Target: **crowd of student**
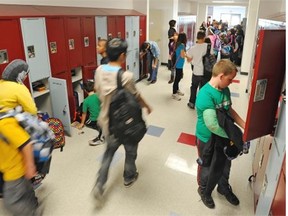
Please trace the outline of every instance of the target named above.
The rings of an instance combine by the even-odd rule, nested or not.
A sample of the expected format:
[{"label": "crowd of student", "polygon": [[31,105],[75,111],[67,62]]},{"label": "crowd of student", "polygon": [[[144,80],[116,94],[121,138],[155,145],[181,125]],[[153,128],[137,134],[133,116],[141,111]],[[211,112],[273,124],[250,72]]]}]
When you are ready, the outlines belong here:
[{"label": "crowd of student", "polygon": [[[219,124],[217,118],[217,110],[221,108],[230,115],[239,126],[244,129],[245,123],[232,107],[229,86],[236,75],[237,71],[235,64],[228,59],[222,59],[215,64],[209,76],[205,77],[205,69],[202,58],[207,54],[212,55],[216,58],[221,50],[214,49],[217,43],[214,38],[222,38],[224,34],[220,29],[217,22],[207,28],[203,25],[197,35],[197,42],[190,50],[186,51],[187,36],[184,32],[178,33],[170,29],[175,27],[176,21],[170,21],[169,38],[169,56],[171,75],[169,83],[173,83],[172,92],[172,98],[179,101],[184,94],[179,88],[179,83],[183,77],[183,69],[185,61],[189,62],[193,71],[190,96],[188,107],[192,109],[196,108],[198,118],[196,128],[197,145],[199,154],[199,161],[211,161],[211,163],[199,164],[197,177],[199,186],[198,191],[204,204],[211,209],[215,207],[211,193],[218,182],[217,191],[224,196],[232,205],[239,205],[239,200],[233,192],[228,180],[231,166],[231,156],[228,151],[222,149],[232,148],[229,134]],[[129,187],[137,180],[139,174],[136,165],[138,144],[128,137],[125,142],[121,142],[110,130],[109,119],[109,108],[113,94],[117,88],[117,75],[122,65],[126,60],[128,46],[127,41],[117,38],[106,41],[99,41],[98,50],[104,47],[103,52],[98,52],[104,57],[101,61],[102,65],[97,68],[94,79],[95,84],[85,83],[85,90],[88,95],[83,104],[82,119],[78,129],[81,129],[84,125],[93,127],[100,132],[94,140],[89,141],[90,146],[102,143],[102,131],[105,138],[106,149],[94,188],[92,192],[96,200],[101,201],[105,192],[105,185],[107,181],[109,169],[113,157],[119,146],[123,143],[126,154],[123,176],[124,180],[124,186]],[[15,215],[39,215],[38,202],[31,184],[30,179],[37,174],[33,158],[33,144],[28,133],[16,122],[11,118],[0,122],[0,171],[4,176],[4,203],[7,209]],[[4,71],[0,83],[1,92],[0,97],[0,112],[4,113],[8,109],[12,109],[21,104],[23,109],[35,115],[37,111],[36,106],[28,90],[22,83],[29,71],[28,64],[20,59],[15,62],[11,62]],[[141,57],[149,55],[149,65],[150,75],[147,80],[152,84],[156,83],[159,64],[160,49],[155,41],[146,41],[141,47]],[[135,84],[132,72],[126,71],[122,73],[121,85],[135,97],[141,107],[146,109],[149,115],[153,110],[142,97]],[[228,42],[235,41],[230,45],[237,49],[237,34],[234,40],[230,30]],[[209,159],[205,154],[205,149],[211,145],[215,148]],[[200,90],[196,97],[198,86]],[[87,117],[88,111],[91,114]],[[207,37],[211,40],[206,41]],[[235,156],[239,154],[238,150]],[[4,88],[7,92],[2,91]]]}]

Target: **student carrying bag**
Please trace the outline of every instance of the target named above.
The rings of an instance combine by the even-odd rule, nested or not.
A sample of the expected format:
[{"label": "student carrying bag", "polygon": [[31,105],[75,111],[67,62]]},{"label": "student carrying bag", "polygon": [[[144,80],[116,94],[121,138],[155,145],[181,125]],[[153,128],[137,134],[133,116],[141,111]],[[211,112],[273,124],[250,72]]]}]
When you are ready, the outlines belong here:
[{"label": "student carrying bag", "polygon": [[123,69],[119,69],[117,76],[117,88],[111,99],[109,111],[109,128],[110,134],[112,134],[118,139],[122,142],[133,142],[138,143],[142,139],[145,134],[147,130],[145,122],[142,117],[142,108],[137,100],[133,94],[132,94],[122,86],[122,77]]}]

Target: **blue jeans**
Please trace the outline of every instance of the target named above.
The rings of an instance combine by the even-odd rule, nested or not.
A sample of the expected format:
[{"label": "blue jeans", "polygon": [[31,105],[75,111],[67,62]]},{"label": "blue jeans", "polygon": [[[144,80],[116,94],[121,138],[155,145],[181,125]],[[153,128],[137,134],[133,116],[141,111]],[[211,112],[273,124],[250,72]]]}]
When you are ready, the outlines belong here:
[{"label": "blue jeans", "polygon": [[[109,135],[106,139],[107,143],[107,147],[102,160],[102,164],[100,169],[98,172],[98,177],[96,183],[99,187],[103,187],[106,183],[111,162],[115,153],[121,144],[114,136],[115,135]],[[137,170],[135,162],[137,157],[137,155],[138,143],[123,143],[126,155],[125,156],[125,161],[123,177],[124,177],[124,181],[128,182],[132,180],[135,176]]]},{"label": "blue jeans", "polygon": [[153,68],[152,66],[151,75],[151,81],[156,81],[157,79],[158,70],[159,66],[159,60],[156,66],[156,68]]}]

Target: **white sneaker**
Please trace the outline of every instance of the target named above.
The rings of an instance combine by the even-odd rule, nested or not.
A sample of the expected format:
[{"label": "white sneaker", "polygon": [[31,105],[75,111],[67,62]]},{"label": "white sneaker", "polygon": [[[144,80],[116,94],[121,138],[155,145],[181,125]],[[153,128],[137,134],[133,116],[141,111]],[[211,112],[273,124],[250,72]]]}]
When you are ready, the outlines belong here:
[{"label": "white sneaker", "polygon": [[178,89],[177,94],[180,96],[184,96],[184,93],[179,90]]},{"label": "white sneaker", "polygon": [[172,94],[172,99],[179,101],[181,100],[180,96],[176,93],[177,94]]},{"label": "white sneaker", "polygon": [[88,142],[90,146],[95,146],[103,144],[103,140],[102,140],[97,137],[96,138],[92,140],[88,140],[90,141]]}]

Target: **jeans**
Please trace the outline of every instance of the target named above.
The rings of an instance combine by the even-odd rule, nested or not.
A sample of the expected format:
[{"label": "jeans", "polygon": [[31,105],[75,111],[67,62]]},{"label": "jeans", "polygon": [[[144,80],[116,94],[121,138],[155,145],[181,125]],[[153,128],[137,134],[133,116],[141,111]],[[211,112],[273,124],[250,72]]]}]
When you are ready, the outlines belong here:
[{"label": "jeans", "polygon": [[[216,143],[217,147],[215,145],[215,150],[212,159],[211,165],[207,167],[198,166],[197,175],[197,181],[199,186],[205,194],[209,195],[210,196],[217,183],[220,190],[225,193],[229,190],[229,178],[231,166],[231,161],[227,159],[227,158],[224,153],[222,148]],[[201,159],[203,156],[203,151],[205,147],[206,143],[202,142],[201,140],[197,139],[197,143],[198,155]]]},{"label": "jeans", "polygon": [[192,81],[190,89],[190,97],[189,102],[194,104],[195,105],[197,90],[199,86],[199,90],[203,85],[205,80],[204,81],[204,76],[198,76],[193,74],[192,77]]},{"label": "jeans", "polygon": [[[103,157],[102,162],[101,168],[98,172],[98,177],[96,183],[99,187],[103,187],[105,184],[108,178],[108,174],[111,162],[115,153],[121,144],[114,136],[115,135],[109,135],[106,139],[107,145],[106,150]],[[138,143],[123,143],[125,151],[125,160],[123,178],[124,176],[124,181],[127,182],[131,181],[135,176],[137,170],[135,162],[137,157],[137,155]]]},{"label": "jeans", "polygon": [[176,68],[176,72],[174,73],[176,73],[175,78],[173,85],[173,94],[176,94],[179,89],[179,84],[180,80],[183,78],[183,68]]},{"label": "jeans", "polygon": [[[151,75],[150,73],[151,81],[156,81],[157,79],[158,70],[159,66],[159,59],[158,62],[156,66],[156,68],[153,68],[152,66]],[[153,65],[153,62],[152,63]]]},{"label": "jeans", "polygon": [[4,195],[4,199],[3,201],[5,206],[13,215],[30,216],[38,215],[41,214],[37,211],[38,205],[38,201],[35,195],[34,189],[33,188],[31,182],[26,179],[23,177],[13,181],[6,181],[4,184],[4,190],[3,188]]}]

